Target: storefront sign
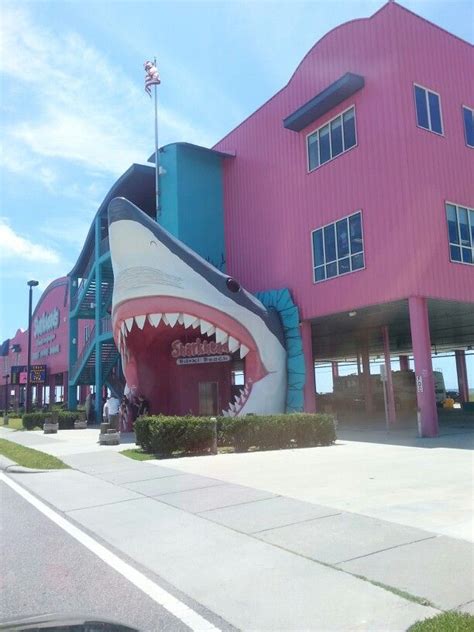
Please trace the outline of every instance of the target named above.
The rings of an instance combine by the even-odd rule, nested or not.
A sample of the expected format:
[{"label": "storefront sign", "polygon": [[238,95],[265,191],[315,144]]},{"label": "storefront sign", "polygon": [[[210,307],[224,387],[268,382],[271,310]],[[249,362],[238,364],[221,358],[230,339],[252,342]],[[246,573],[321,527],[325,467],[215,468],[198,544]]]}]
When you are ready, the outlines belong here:
[{"label": "storefront sign", "polygon": [[33,327],[34,333],[34,337],[37,338],[42,335],[50,331],[59,327],[60,321],[60,313],[58,308],[54,308],[50,313],[45,312],[41,316],[34,319]]},{"label": "storefront sign", "polygon": [[214,356],[202,356],[194,357],[178,358],[175,362],[179,365],[201,364],[214,363],[228,362],[232,359],[230,355],[216,355]]},{"label": "storefront sign", "polygon": [[61,348],[60,344],[57,344],[52,346],[48,347],[45,348],[32,354],[32,359],[35,360],[45,357],[54,355],[60,353]]},{"label": "storefront sign", "polygon": [[171,356],[174,358],[184,358],[204,356],[217,356],[229,353],[228,343],[219,343],[212,341],[202,341],[199,337],[193,342],[183,343],[179,340],[175,340],[171,345]]}]

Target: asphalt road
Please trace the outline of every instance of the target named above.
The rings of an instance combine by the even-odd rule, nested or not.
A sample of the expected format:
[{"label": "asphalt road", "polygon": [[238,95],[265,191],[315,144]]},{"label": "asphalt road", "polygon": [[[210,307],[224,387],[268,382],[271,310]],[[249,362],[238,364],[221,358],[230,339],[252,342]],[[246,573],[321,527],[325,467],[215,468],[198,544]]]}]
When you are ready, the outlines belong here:
[{"label": "asphalt road", "polygon": [[4,483],[0,482],[0,621],[26,616],[54,613],[93,615],[125,624],[145,632],[168,631],[178,632],[190,629],[157,604],[51,521]]}]

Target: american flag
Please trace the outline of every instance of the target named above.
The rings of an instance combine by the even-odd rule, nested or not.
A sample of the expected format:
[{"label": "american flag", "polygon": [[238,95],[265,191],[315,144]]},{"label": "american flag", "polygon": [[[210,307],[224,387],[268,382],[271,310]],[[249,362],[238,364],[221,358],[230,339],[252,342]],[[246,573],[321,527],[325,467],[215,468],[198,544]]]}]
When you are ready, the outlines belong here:
[{"label": "american flag", "polygon": [[145,90],[151,98],[151,85],[158,85],[161,83],[158,71],[154,63],[150,61],[146,61],[144,64],[145,74]]}]

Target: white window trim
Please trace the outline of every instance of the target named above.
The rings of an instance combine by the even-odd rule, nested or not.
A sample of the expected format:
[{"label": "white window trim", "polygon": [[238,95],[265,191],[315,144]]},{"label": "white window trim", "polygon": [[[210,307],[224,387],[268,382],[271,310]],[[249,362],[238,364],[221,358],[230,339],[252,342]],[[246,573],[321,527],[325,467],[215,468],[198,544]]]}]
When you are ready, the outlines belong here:
[{"label": "white window trim", "polygon": [[[312,259],[312,273],[313,285],[319,284],[324,282],[333,280],[346,275],[356,273],[366,269],[366,263],[365,242],[363,214],[362,209],[358,209],[345,216],[332,221],[322,226],[319,226],[310,232],[310,239]],[[316,265],[315,265],[313,241],[313,234],[319,230],[322,230],[323,242],[323,246],[324,258],[325,256],[325,240],[324,229],[330,225],[334,225],[338,222],[348,218],[360,212],[361,218],[361,225],[362,243],[363,247],[361,253],[354,253],[354,255],[363,253],[364,261],[364,266],[355,270],[351,270],[347,272],[339,274],[339,273],[332,277],[320,280],[316,280],[315,275]],[[335,242],[336,246],[336,258],[335,263],[338,264],[339,259],[338,255],[337,234],[335,228],[336,238]],[[350,244],[350,234],[349,236],[349,246],[350,252],[348,256],[349,258],[353,256]],[[328,264],[325,262],[323,266],[324,267]]]},{"label": "white window trim", "polygon": [[[452,245],[457,246],[461,249],[467,246],[463,246],[460,244],[452,244],[450,241],[448,225],[447,216],[447,212],[446,205],[450,204],[451,205],[456,207],[456,216],[458,228],[459,236],[460,238],[459,223],[457,209],[460,207],[464,208],[468,210],[468,222],[469,230],[471,231],[470,215],[469,211],[474,211],[469,205],[461,204],[449,200],[445,200],[444,207],[444,211],[446,230],[448,249],[448,259],[450,263],[463,265],[468,266],[471,268],[474,268],[474,263],[470,263],[462,261],[457,261],[452,259],[450,249]],[[474,242],[473,245],[470,247],[474,254]],[[469,233],[472,235],[472,232]],[[474,256],[473,259],[474,262]]]},{"label": "white window trim", "polygon": [[470,145],[468,142],[467,137],[467,132],[464,120],[464,114],[463,110],[466,109],[472,112],[474,117],[474,108],[471,107],[466,105],[462,104],[461,108],[462,122],[464,132],[465,144],[466,146],[470,148],[474,148],[474,145]]},{"label": "white window trim", "polygon": [[[338,158],[344,154],[350,151],[358,146],[357,121],[357,117],[355,104],[354,103],[349,106],[308,133],[305,138],[305,145],[307,168],[307,174],[311,173]],[[355,144],[348,149],[345,149],[344,134],[342,133],[343,151],[339,154],[330,158],[329,160],[311,169],[309,163],[308,138],[315,133],[320,131],[324,126],[329,125],[329,136],[330,152],[332,155],[331,125],[333,121],[340,117],[342,118],[345,113],[353,108],[354,110]],[[319,133],[318,135],[318,153],[319,151]],[[343,120],[342,122],[342,132],[343,132]]]},{"label": "white window trim", "polygon": [[[431,132],[437,136],[445,137],[443,115],[441,99],[441,95],[432,89],[425,86],[421,84],[414,82],[413,85],[413,95],[415,111],[416,126],[420,129]],[[429,129],[422,126],[418,124],[418,118],[417,111],[415,90],[415,86],[420,88],[425,91],[425,100],[427,108],[428,120],[429,125]],[[429,92],[438,96],[440,113],[440,119],[442,131],[441,133],[436,131],[431,128],[431,116],[429,106],[428,96],[428,92]]]}]

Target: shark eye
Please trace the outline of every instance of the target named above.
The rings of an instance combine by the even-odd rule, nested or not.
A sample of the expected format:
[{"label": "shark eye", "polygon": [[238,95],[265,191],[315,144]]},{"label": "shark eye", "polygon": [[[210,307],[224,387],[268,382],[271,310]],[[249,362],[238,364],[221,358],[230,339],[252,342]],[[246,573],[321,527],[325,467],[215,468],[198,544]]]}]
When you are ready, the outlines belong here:
[{"label": "shark eye", "polygon": [[236,292],[240,291],[240,284],[234,279],[229,277],[226,281],[227,288],[232,292],[236,293]]},{"label": "shark eye", "polygon": [[150,246],[157,246],[157,242],[152,240],[151,242],[150,240]]}]

